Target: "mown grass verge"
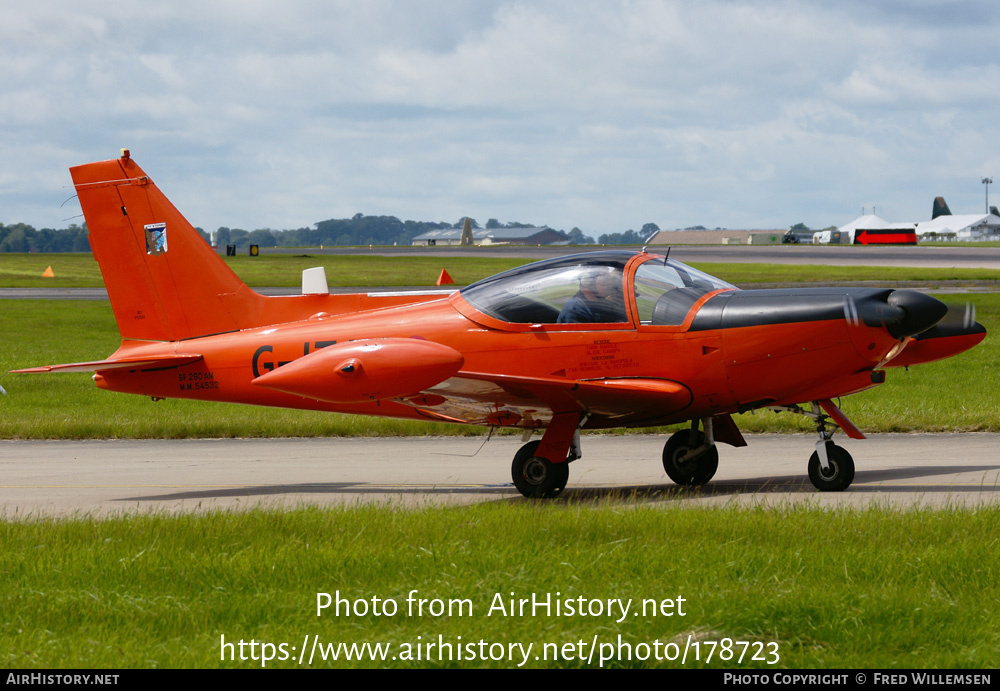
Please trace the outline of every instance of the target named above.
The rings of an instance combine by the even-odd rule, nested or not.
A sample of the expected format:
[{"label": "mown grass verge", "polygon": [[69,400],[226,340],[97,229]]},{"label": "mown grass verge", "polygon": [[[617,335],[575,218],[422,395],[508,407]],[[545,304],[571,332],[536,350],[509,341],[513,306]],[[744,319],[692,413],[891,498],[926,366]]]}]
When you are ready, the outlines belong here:
[{"label": "mown grass verge", "polygon": [[[502,271],[529,263],[530,259],[491,256],[485,248],[481,257],[457,257],[444,253],[438,256],[309,255],[307,249],[300,255],[263,255],[256,257],[241,256],[225,258],[230,267],[251,287],[295,287],[301,285],[301,270],[324,265],[330,286],[376,287],[383,286],[430,286],[435,284],[442,269],[447,269],[457,285],[465,285]],[[691,265],[736,285],[749,286],[758,283],[785,283],[863,281],[867,282],[978,283],[1000,283],[1000,270],[968,268],[888,267],[734,263],[697,263]],[[97,264],[91,254],[18,254],[0,253],[0,287],[103,287],[104,283]],[[51,265],[55,276],[43,279],[42,273]]]},{"label": "mown grass verge", "polygon": [[[939,510],[773,508],[767,509],[647,507],[616,499],[586,504],[519,501],[405,511],[375,506],[342,508],[0,523],[3,617],[0,621],[0,649],[7,667],[261,667],[261,661],[221,659],[221,641],[285,643],[289,658],[297,658],[305,636],[319,635],[321,643],[392,643],[386,661],[313,661],[315,667],[512,667],[512,661],[400,661],[405,642],[534,644],[527,666],[587,667],[581,660],[535,661],[545,644],[605,643],[654,646],[700,640],[703,661],[710,641],[731,640],[777,644],[777,665],[752,660],[695,662],[690,651],[686,668],[995,668],[1000,660],[1000,561],[1000,510],[996,508]],[[532,596],[592,600],[633,599],[629,616],[577,616],[488,614],[498,594],[503,602]],[[416,598],[469,601],[461,616],[407,615],[407,595],[415,590]],[[342,599],[368,601],[367,616],[316,614],[317,593],[339,592]],[[686,616],[640,613],[641,602],[679,598]],[[605,666],[680,667],[679,662],[629,659],[620,650]],[[374,616],[371,598],[395,600],[396,616]],[[295,667],[296,661],[274,659],[268,667]]]},{"label": "mown grass verge", "polygon": [[[532,260],[486,256],[482,257],[418,256],[311,255],[306,250],[300,255],[272,255],[227,257],[223,260],[251,287],[293,287],[301,285],[301,273],[303,269],[319,266],[325,267],[330,285],[366,287],[391,286],[430,286],[436,283],[442,268],[447,268],[456,283],[465,284],[526,263]],[[0,254],[0,286],[9,287],[59,288],[74,287],[103,287],[104,283],[98,265],[91,254]],[[42,274],[49,265],[53,268],[54,278],[43,278]]]}]

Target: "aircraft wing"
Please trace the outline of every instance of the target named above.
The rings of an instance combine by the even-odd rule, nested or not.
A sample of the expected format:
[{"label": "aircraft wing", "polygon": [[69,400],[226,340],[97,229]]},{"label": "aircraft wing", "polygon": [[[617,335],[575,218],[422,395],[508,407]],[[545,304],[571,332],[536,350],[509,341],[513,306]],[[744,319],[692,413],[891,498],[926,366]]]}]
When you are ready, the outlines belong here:
[{"label": "aircraft wing", "polygon": [[142,370],[175,368],[201,360],[203,356],[199,354],[177,354],[173,355],[153,357],[149,356],[132,356],[106,360],[86,362],[50,365],[10,371],[14,373],[80,372],[92,372],[123,369]]},{"label": "aircraft wing", "polygon": [[538,427],[545,426],[555,413],[578,412],[591,415],[589,427],[620,426],[648,421],[654,425],[658,419],[668,417],[688,407],[692,401],[692,395],[687,386],[672,380],[648,378],[609,378],[586,380],[575,380],[540,377],[529,377],[462,371],[416,396],[401,401],[417,408],[422,414],[432,419],[499,426]]}]

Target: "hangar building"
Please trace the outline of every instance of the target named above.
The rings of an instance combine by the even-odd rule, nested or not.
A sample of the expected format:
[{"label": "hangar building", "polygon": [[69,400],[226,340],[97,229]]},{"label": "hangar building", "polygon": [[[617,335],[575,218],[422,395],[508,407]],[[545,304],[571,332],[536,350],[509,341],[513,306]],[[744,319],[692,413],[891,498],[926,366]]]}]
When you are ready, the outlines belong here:
[{"label": "hangar building", "polygon": [[[518,228],[472,229],[473,244],[478,245],[510,244],[523,245],[549,245],[567,242],[565,238],[555,231],[547,227],[527,227]],[[446,246],[461,245],[462,229],[437,229],[419,235],[413,238],[412,245],[417,246]]]},{"label": "hangar building", "polygon": [[781,244],[785,231],[781,230],[687,230],[665,231],[661,230],[649,238],[646,245],[721,244],[729,245],[746,244]]}]

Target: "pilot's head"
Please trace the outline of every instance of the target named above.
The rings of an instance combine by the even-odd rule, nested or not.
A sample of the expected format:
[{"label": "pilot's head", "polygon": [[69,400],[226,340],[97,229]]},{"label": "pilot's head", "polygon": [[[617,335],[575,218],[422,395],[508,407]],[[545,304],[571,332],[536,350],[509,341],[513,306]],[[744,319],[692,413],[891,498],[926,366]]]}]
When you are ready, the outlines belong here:
[{"label": "pilot's head", "polygon": [[585,275],[581,282],[581,288],[599,298],[605,299],[613,297],[621,291],[621,274],[612,267],[599,267]]}]

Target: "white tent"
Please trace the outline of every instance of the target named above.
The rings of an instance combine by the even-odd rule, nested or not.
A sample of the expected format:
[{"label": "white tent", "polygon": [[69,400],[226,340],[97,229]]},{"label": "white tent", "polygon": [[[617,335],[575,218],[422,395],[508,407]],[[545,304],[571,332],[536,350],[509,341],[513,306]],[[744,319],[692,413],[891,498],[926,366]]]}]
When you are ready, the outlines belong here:
[{"label": "white tent", "polygon": [[919,240],[928,240],[937,236],[942,239],[977,240],[993,239],[1000,236],[1000,217],[993,214],[960,214],[958,215],[942,215],[932,220],[917,223],[916,228]]},{"label": "white tent", "polygon": [[[873,230],[890,229],[913,230],[914,223],[892,223],[875,214],[866,214],[836,229],[843,237],[846,233],[848,243],[853,243],[857,230]],[[832,231],[820,231],[815,236],[815,242],[825,244],[832,242]]]}]

